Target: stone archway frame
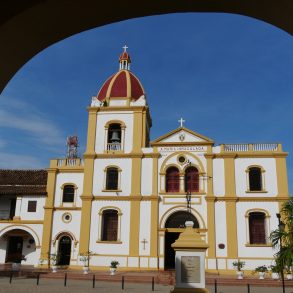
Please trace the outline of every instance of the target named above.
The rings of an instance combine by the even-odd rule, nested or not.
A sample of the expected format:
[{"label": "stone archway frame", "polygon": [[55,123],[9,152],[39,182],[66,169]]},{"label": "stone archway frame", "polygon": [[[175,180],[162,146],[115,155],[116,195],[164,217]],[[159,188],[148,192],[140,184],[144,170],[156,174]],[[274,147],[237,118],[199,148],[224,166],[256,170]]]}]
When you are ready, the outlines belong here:
[{"label": "stone archway frame", "polygon": [[0,87],[0,93],[8,82],[21,67],[38,53],[55,43],[78,33],[97,27],[116,22],[134,18],[172,13],[195,12],[209,12],[228,13],[251,17],[269,23],[286,31],[293,35],[292,0],[274,1],[278,2],[273,5],[267,0],[250,1],[244,0],[233,1],[227,0],[215,0],[193,1],[181,0],[165,1],[161,0],[153,1],[141,0],[139,6],[135,0],[128,1],[126,5],[123,1],[115,3],[115,9],[113,9],[113,1],[103,2],[102,6],[100,1],[84,0],[81,6],[80,1],[71,1],[69,6],[67,1],[47,1],[36,0],[32,1],[21,1],[17,4],[12,1],[2,1],[0,5],[1,14],[0,29],[0,36],[2,41],[2,45],[0,49],[0,66],[1,70]]},{"label": "stone archway frame", "polygon": [[36,249],[41,248],[41,245],[40,240],[36,232],[31,228],[25,225],[11,225],[6,227],[1,230],[0,231],[0,238],[6,234],[7,233],[13,230],[22,230],[30,234],[33,238],[35,242],[36,248]]},{"label": "stone archway frame", "polygon": [[[181,206],[176,206],[169,209],[162,215],[160,220],[159,225],[160,229],[165,229],[165,224],[168,218],[173,214],[180,211],[186,211],[186,206],[180,205]],[[206,229],[206,225],[204,220],[200,213],[196,210],[193,208],[190,209],[191,213],[198,221],[199,225],[199,229]]]},{"label": "stone archway frame", "polygon": [[195,167],[198,169],[199,173],[200,174],[204,174],[204,171],[205,169],[201,160],[194,154],[188,151],[179,151],[175,152],[166,157],[162,163],[160,169],[160,174],[163,174],[167,171],[165,170],[171,166],[173,166],[177,167],[180,172],[184,171],[188,166],[180,166],[182,165],[172,163],[168,165],[167,162],[172,158],[179,155],[183,155],[192,157],[196,162],[196,164],[191,163],[193,164],[189,165]]},{"label": "stone archway frame", "polygon": [[55,246],[56,242],[63,236],[69,236],[74,244],[74,247],[76,247],[79,242],[76,238],[72,232],[68,231],[62,231],[58,232],[55,236],[52,241],[53,246]]}]

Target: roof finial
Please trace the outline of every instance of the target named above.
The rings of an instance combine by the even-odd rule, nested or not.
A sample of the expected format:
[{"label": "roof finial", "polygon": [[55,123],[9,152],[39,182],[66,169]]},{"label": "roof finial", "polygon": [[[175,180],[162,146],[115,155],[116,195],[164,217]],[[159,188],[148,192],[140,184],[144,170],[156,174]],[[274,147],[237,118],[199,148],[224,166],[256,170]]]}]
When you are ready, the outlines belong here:
[{"label": "roof finial", "polygon": [[121,53],[119,60],[120,66],[120,70],[130,70],[130,66],[131,60],[129,55],[127,51],[128,48],[125,44],[122,48],[125,50]]},{"label": "roof finial", "polygon": [[180,123],[180,127],[183,127],[183,123],[186,121],[182,119],[184,118],[179,118],[181,119],[177,121]]}]

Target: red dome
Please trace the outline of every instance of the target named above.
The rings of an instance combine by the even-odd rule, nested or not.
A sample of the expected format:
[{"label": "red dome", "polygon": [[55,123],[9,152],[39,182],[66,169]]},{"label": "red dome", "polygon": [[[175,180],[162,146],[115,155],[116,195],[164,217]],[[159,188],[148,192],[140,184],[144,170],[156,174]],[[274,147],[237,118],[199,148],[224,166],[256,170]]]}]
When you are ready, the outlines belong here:
[{"label": "red dome", "polygon": [[97,96],[98,100],[102,101],[107,98],[124,97],[131,98],[135,100],[139,99],[144,94],[144,90],[138,78],[134,74],[127,70],[121,70],[113,75],[104,83]]}]

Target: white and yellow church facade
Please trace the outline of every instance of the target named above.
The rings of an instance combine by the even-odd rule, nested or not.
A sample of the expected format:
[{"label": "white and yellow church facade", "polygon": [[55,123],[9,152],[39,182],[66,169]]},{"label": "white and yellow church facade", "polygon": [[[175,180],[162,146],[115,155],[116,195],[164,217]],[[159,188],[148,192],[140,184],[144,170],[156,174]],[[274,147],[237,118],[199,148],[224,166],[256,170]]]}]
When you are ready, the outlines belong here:
[{"label": "white and yellow church facade", "polygon": [[[16,197],[16,216],[8,221],[0,220],[0,263],[7,261],[7,248],[10,233],[16,237],[20,231],[29,236],[23,236],[22,251],[26,259],[25,264],[38,265],[41,258],[46,266],[49,254],[56,253],[59,258],[59,265],[66,265],[72,268],[81,268],[80,256],[90,252],[90,267],[97,269],[108,268],[112,260],[118,260],[120,269],[135,270],[162,270],[174,267],[174,252],[171,245],[183,230],[185,221],[190,219],[209,246],[206,257],[206,270],[224,272],[233,269],[233,260],[243,260],[246,264],[245,269],[251,270],[260,265],[272,265],[274,252],[268,237],[271,231],[277,228],[278,222],[276,216],[283,202],[289,200],[286,164],[286,154],[279,143],[253,143],[216,145],[213,140],[184,127],[182,118],[178,128],[153,141],[149,140],[152,121],[144,90],[139,80],[130,70],[130,55],[124,50],[119,59],[120,69],[103,84],[97,96],[93,97],[88,112],[87,146],[82,158],[52,159],[47,172],[46,195],[34,194]],[[37,201],[35,213],[28,211],[27,201]]]}]

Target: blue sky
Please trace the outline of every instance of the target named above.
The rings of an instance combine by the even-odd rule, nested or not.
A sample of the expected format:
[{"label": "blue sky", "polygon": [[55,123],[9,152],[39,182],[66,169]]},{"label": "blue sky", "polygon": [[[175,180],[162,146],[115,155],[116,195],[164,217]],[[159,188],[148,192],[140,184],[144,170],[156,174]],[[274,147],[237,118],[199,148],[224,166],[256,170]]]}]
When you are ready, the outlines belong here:
[{"label": "blue sky", "polygon": [[[85,148],[87,125],[87,113],[86,108],[103,83],[110,75],[118,70],[118,57],[124,44],[128,45],[132,61],[132,70],[140,79],[145,89],[153,121],[151,140],[179,126],[177,119],[183,117],[186,121],[185,126],[215,140],[216,144],[225,143],[268,142],[281,142],[285,151],[291,152],[293,148],[293,120],[291,115],[293,107],[293,38],[285,32],[271,25],[258,20],[238,15],[209,13],[190,13],[186,14],[174,14],[134,19],[109,25],[78,34],[51,46],[36,56],[20,69],[7,86],[0,97],[0,168],[48,168],[49,158],[64,157],[66,136],[77,133],[80,140],[80,154]],[[293,194],[293,153],[287,161],[290,189]]]}]

